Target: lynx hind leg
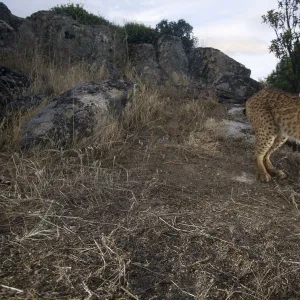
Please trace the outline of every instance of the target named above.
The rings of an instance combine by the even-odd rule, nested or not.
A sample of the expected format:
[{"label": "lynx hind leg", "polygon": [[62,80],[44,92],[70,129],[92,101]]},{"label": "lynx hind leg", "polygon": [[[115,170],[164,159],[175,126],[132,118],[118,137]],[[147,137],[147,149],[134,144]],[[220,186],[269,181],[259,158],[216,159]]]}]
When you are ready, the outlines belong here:
[{"label": "lynx hind leg", "polygon": [[280,179],[284,179],[288,176],[281,170],[277,170],[272,164],[270,160],[270,155],[274,152],[287,141],[287,137],[279,135],[275,138],[273,145],[272,146],[268,151],[265,156],[265,165],[266,169],[271,176],[274,176]]},{"label": "lynx hind leg", "polygon": [[270,135],[269,136],[267,132],[260,131],[255,134],[256,136],[256,145],[254,159],[254,164],[256,168],[257,172],[257,179],[261,181],[269,182],[271,179],[271,174],[269,174],[265,165],[265,157],[275,141],[276,135]]}]

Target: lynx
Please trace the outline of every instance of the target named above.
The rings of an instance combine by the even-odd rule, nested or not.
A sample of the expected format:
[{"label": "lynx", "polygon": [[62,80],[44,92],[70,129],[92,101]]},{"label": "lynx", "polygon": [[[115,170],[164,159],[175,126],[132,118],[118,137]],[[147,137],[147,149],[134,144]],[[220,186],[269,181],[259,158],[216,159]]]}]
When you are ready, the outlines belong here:
[{"label": "lynx", "polygon": [[262,181],[269,182],[272,176],[281,179],[288,177],[284,172],[275,168],[270,161],[270,155],[289,139],[299,141],[300,139],[300,99],[298,95],[288,93],[268,88],[263,90],[262,90],[249,99],[246,104],[246,114],[251,123],[255,133],[256,141],[254,159],[254,163],[257,170],[257,178]]}]

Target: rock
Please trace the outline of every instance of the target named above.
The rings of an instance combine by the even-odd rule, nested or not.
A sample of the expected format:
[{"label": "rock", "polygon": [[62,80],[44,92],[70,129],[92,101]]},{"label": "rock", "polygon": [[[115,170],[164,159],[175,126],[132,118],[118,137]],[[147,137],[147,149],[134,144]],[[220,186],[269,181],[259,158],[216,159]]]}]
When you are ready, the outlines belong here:
[{"label": "rock", "polygon": [[219,50],[212,48],[204,48],[200,47],[193,50],[189,57],[189,74],[194,81],[199,83],[208,85],[214,83],[220,76],[225,75],[240,75],[246,77],[250,77],[251,71],[244,66],[228,56]]},{"label": "rock", "polygon": [[93,82],[82,84],[66,92],[59,96],[46,106],[32,119],[28,123],[25,128],[21,141],[21,147],[26,148],[38,145],[48,145],[52,143],[58,146],[64,146],[70,142],[94,135],[100,132],[103,127],[109,124],[113,115],[120,115],[131,96],[133,89],[133,85],[129,82],[121,80],[106,80],[98,84]]},{"label": "rock", "polygon": [[157,85],[162,84],[163,76],[163,72],[159,65],[157,60],[155,48],[153,44],[147,44],[142,44],[130,45],[130,58],[132,66],[134,67],[136,71],[138,76],[140,77],[142,81],[148,84],[153,86]]},{"label": "rock", "polygon": [[17,29],[21,24],[23,19],[13,15],[6,5],[4,3],[0,2],[0,20],[4,21],[6,24],[10,25],[13,29]]},{"label": "rock", "polygon": [[14,29],[12,27],[2,20],[0,20],[0,48],[9,47],[16,39],[16,33]]},{"label": "rock", "polygon": [[83,60],[84,58],[89,64],[98,63],[98,65],[105,63],[110,63],[121,68],[125,66],[126,60],[126,52],[124,40],[125,36],[117,32],[110,27],[105,25],[97,25],[93,26],[83,25],[78,23],[70,17],[65,15],[59,15],[51,11],[41,11],[31,15],[29,19],[35,35],[39,44],[54,58],[63,59]]},{"label": "rock", "polygon": [[28,96],[21,97],[14,100],[8,103],[4,110],[4,118],[9,119],[17,114],[21,114],[22,115],[26,114],[32,110],[36,109],[37,107],[43,103],[43,101],[46,101],[47,97],[43,95],[26,95]]},{"label": "rock", "polygon": [[249,98],[260,90],[260,84],[252,78],[240,75],[222,75],[214,82],[214,86],[216,89],[220,98],[221,102],[230,100],[230,102],[237,103],[243,103]]},{"label": "rock", "polygon": [[18,54],[26,52],[27,56],[29,56],[35,53],[36,47],[36,42],[30,22],[26,19],[20,18],[12,14],[8,8],[4,4],[0,2],[0,55],[4,57],[13,55],[11,54]]},{"label": "rock", "polygon": [[[59,15],[51,11],[40,11],[31,15],[29,18],[24,19],[14,16],[4,4],[0,3],[0,39],[0,55],[6,55],[13,51],[18,54],[26,52],[29,55],[37,55],[37,51],[46,53],[52,59],[56,59],[59,63],[72,60],[72,62],[84,60],[94,68],[101,68],[102,65],[109,66],[109,72],[112,64],[114,70],[125,67],[127,61],[127,57],[125,43],[125,35],[115,31],[111,26],[101,25],[90,26],[80,24],[70,17],[66,15]],[[113,76],[117,73],[113,71]]]},{"label": "rock", "polygon": [[28,76],[23,73],[18,72],[10,69],[3,66],[0,66],[0,83],[1,89],[6,88],[12,89],[22,87],[27,87],[31,84],[30,83]]},{"label": "rock", "polygon": [[16,95],[22,92],[23,89],[29,87],[30,83],[28,76],[24,74],[10,69],[2,66],[0,66],[0,112],[4,112],[3,111],[6,106],[14,97]]},{"label": "rock", "polygon": [[148,85],[172,87],[197,86],[199,89],[216,87],[222,101],[242,102],[256,91],[258,83],[249,78],[251,71],[244,66],[220,51],[212,48],[195,48],[187,57],[180,38],[175,36],[165,35],[159,38],[155,45],[147,44],[130,45],[129,50],[127,49],[125,35],[106,25],[95,25],[91,26],[79,24],[69,16],[57,14],[52,11],[40,11],[25,19],[14,16],[4,4],[0,2],[0,56],[5,62],[5,58],[11,59],[17,56],[19,60],[25,60],[29,57],[45,55],[45,58],[60,64],[65,62],[74,64],[85,61],[94,74],[99,74],[101,79],[108,78],[114,79],[121,78],[127,65],[127,51],[132,64],[141,80]]},{"label": "rock", "polygon": [[187,73],[188,75],[188,61],[187,56],[184,50],[181,39],[179,37],[167,35],[164,35],[158,39],[157,44],[157,52],[158,62],[160,66],[167,75],[171,84],[181,85],[183,84],[185,85],[189,83]]}]

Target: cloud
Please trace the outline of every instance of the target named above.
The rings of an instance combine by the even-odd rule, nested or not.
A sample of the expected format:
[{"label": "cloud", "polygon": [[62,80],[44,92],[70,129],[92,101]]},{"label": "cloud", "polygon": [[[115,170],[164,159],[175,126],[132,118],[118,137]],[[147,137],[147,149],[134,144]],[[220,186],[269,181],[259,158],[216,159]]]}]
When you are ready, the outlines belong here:
[{"label": "cloud", "polygon": [[275,66],[278,61],[275,57],[274,55],[267,53],[264,54],[255,56],[251,56],[243,54],[235,54],[231,56],[234,59],[239,62],[243,64],[248,68],[251,69],[251,77],[257,80],[260,79],[264,78],[274,70]]},{"label": "cloud", "polygon": [[238,54],[238,53],[246,55],[259,55],[268,53],[270,49],[268,49],[270,42],[274,35],[271,29],[266,26],[259,23],[260,17],[256,16],[250,16],[246,18],[239,18],[228,20],[220,20],[216,23],[209,23],[204,26],[201,26],[194,29],[194,33],[205,46],[213,47],[221,50],[230,55]]}]

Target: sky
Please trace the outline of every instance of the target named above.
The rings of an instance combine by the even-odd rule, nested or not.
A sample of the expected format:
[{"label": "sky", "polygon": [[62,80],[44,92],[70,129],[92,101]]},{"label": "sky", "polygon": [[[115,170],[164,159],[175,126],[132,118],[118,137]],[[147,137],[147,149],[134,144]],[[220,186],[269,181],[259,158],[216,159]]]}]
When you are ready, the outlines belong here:
[{"label": "sky", "polygon": [[[170,21],[175,21],[183,19],[193,26],[194,35],[198,38],[200,47],[212,47],[220,50],[244,65],[251,70],[251,77],[257,80],[265,78],[275,68],[277,60],[273,54],[269,52],[270,41],[275,37],[273,30],[266,24],[262,24],[262,17],[268,10],[277,9],[277,0],[253,0],[249,1],[235,0],[145,0],[74,0],[70,2],[83,4],[85,9],[90,12],[104,17],[110,21],[121,25],[128,21],[133,21],[140,22],[153,27],[164,18]],[[55,5],[66,4],[70,0],[0,0],[6,4],[13,14],[20,17],[26,17],[40,10],[47,10]]]}]

